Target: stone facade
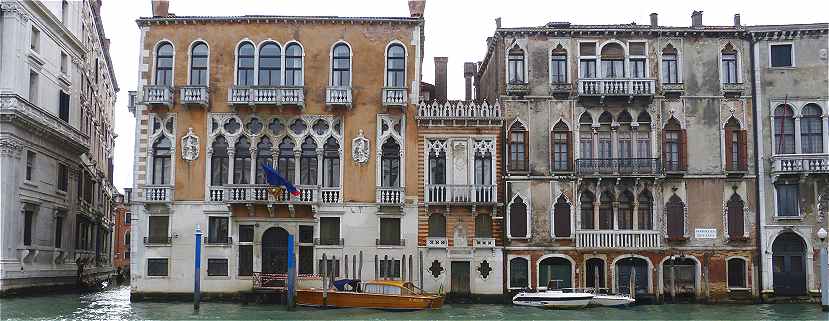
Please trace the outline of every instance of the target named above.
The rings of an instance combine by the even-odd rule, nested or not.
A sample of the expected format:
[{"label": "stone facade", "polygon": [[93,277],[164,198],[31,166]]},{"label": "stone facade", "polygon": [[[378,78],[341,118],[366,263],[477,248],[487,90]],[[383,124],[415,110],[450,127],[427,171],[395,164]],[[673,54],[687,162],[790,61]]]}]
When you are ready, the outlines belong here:
[{"label": "stone facade", "polygon": [[111,277],[111,264],[112,198],[115,192],[112,182],[112,166],[113,130],[112,109],[118,89],[109,55],[109,40],[105,37],[100,15],[101,1],[2,1],[0,25],[3,46],[0,52],[0,172],[3,193],[0,197],[0,225],[3,229],[0,244],[0,293],[77,285],[79,275],[85,283]]}]

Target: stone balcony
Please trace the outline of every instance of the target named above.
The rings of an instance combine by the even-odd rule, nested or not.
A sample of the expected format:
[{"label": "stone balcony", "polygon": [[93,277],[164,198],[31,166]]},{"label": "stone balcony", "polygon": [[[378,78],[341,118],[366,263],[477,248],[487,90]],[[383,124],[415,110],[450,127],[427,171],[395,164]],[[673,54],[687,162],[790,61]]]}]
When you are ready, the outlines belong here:
[{"label": "stone balcony", "polygon": [[222,202],[228,204],[304,204],[309,205],[334,204],[342,202],[342,192],[340,187],[321,187],[314,185],[297,185],[300,195],[294,196],[284,190],[278,197],[274,197],[270,191],[271,186],[263,184],[232,184],[223,186],[209,186],[208,201],[213,202]]},{"label": "stone balcony", "polygon": [[790,154],[776,155],[771,157],[772,169],[772,175],[798,174],[808,174],[829,173],[829,153],[823,153],[821,154]]},{"label": "stone balcony", "polygon": [[26,99],[14,94],[0,94],[0,126],[6,126],[6,122],[12,123],[17,125],[36,129],[43,134],[43,138],[53,139],[67,147],[73,149],[79,155],[89,150],[89,137],[68,123],[62,120],[48,111],[44,110],[37,106],[32,104]]},{"label": "stone balcony", "polygon": [[550,86],[551,94],[556,95],[569,95],[572,90],[572,84],[568,82],[554,82],[550,84]]},{"label": "stone balcony", "polygon": [[234,105],[293,105],[303,107],[305,102],[304,97],[304,87],[300,86],[296,87],[287,86],[277,87],[253,86],[232,86],[228,91],[228,104]]},{"label": "stone balcony", "polygon": [[429,104],[422,101],[418,106],[416,117],[419,126],[460,126],[464,127],[473,126],[496,126],[500,127],[503,123],[503,115],[501,107],[498,103],[491,105],[486,102],[479,104],[472,102],[447,102],[443,104],[433,102]]},{"label": "stone balcony", "polygon": [[180,103],[183,105],[197,105],[207,107],[209,103],[209,90],[207,86],[184,86],[180,88]]},{"label": "stone balcony", "polygon": [[344,107],[351,108],[353,99],[352,94],[352,88],[349,86],[340,86],[336,87],[326,87],[325,104],[328,106],[340,106]]},{"label": "stone balcony", "polygon": [[172,202],[173,198],[173,194],[174,188],[170,185],[146,185],[141,187],[143,194],[143,203],[159,204],[168,203]]},{"label": "stone balcony", "polygon": [[613,158],[609,159],[576,159],[576,175],[581,176],[656,176],[662,173],[661,163],[659,158]]},{"label": "stone balcony", "polygon": [[661,244],[660,237],[660,232],[655,230],[577,230],[575,234],[576,238],[576,248],[582,248],[605,249],[655,249],[660,248]]},{"label": "stone balcony", "polygon": [[684,93],[685,89],[685,87],[684,83],[661,83],[661,88],[663,95],[670,94],[680,94]]},{"label": "stone balcony", "polygon": [[427,237],[427,248],[447,248],[448,246],[448,241],[447,237]]},{"label": "stone balcony", "polygon": [[577,85],[577,92],[580,97],[587,97],[594,96],[603,99],[606,97],[627,97],[629,100],[635,97],[652,97],[655,93],[655,79],[636,79],[614,78],[603,78],[601,79],[579,79]]},{"label": "stone balcony", "polygon": [[743,95],[745,91],[745,84],[741,83],[721,83],[721,90],[723,95]]},{"label": "stone balcony", "polygon": [[402,108],[406,106],[407,102],[407,88],[400,88],[386,87],[382,89],[382,105],[388,107],[393,106]]},{"label": "stone balcony", "polygon": [[404,188],[400,187],[376,187],[376,203],[383,205],[403,205],[405,198]]},{"label": "stone balcony", "polygon": [[144,88],[143,99],[143,104],[148,105],[153,105],[164,106],[172,109],[173,103],[173,91],[171,87],[162,85],[148,85],[143,87]]},{"label": "stone balcony", "polygon": [[507,95],[514,96],[524,96],[529,94],[529,84],[525,82],[514,82],[506,84],[506,91]]},{"label": "stone balcony", "polygon": [[497,202],[496,187],[493,185],[475,185],[427,184],[426,187],[425,204],[430,205],[468,205],[472,206],[479,205],[493,205]]}]

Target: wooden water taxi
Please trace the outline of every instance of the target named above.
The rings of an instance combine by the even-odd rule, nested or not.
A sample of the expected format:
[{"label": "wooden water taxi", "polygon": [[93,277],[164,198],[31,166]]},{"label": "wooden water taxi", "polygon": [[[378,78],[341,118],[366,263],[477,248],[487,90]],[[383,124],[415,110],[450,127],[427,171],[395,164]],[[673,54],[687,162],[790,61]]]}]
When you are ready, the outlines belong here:
[{"label": "wooden water taxi", "polygon": [[339,280],[335,282],[335,288],[326,290],[316,288],[304,289],[297,289],[296,303],[303,306],[349,308],[366,308],[390,310],[409,310],[438,309],[442,307],[444,300],[444,295],[424,292],[409,282],[382,280],[368,281],[361,285],[359,280]]}]

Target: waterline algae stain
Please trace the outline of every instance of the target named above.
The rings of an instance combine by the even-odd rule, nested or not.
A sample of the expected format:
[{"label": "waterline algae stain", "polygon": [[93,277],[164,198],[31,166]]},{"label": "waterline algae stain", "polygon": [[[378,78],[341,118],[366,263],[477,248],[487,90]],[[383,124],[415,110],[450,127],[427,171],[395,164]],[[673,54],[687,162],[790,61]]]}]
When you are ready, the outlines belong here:
[{"label": "waterline algae stain", "polygon": [[606,320],[823,320],[829,319],[829,313],[821,312],[818,304],[734,305],[707,305],[685,304],[643,305],[623,309],[607,308],[595,308],[571,311],[553,311],[536,308],[505,305],[445,305],[441,310],[412,312],[390,312],[362,309],[328,309],[300,308],[292,312],[279,305],[244,305],[233,303],[203,303],[199,312],[194,313],[190,302],[163,303],[159,302],[142,302],[130,303],[129,298],[129,287],[124,286],[106,291],[81,295],[67,294],[0,299],[0,319],[5,320],[200,320],[408,320]]}]

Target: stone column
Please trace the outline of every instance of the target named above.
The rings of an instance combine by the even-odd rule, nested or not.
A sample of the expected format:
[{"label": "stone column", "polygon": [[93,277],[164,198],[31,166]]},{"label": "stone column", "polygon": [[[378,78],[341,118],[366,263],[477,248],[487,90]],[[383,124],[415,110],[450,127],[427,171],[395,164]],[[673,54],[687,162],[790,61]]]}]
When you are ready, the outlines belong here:
[{"label": "stone column", "polygon": [[[235,160],[234,162],[235,154],[235,148],[231,148],[229,145],[228,152],[229,163],[228,166],[228,184],[233,184],[234,182],[234,174]],[[230,145],[236,145],[234,144],[227,144]]]},{"label": "stone column", "polygon": [[800,125],[801,121],[801,117],[799,116],[795,116],[794,121],[795,122],[794,135],[795,148],[794,150],[795,154],[798,154],[802,152],[801,147],[801,129]]},{"label": "stone column", "polygon": [[4,206],[0,207],[0,226],[3,232],[0,236],[0,263],[17,262],[16,255],[16,247],[19,243],[20,217],[18,209],[20,206],[16,198],[17,187],[20,183],[20,175],[23,171],[21,167],[21,156],[24,146],[24,142],[12,137],[0,137],[0,178],[0,185],[5,192],[0,194],[0,198]]}]

